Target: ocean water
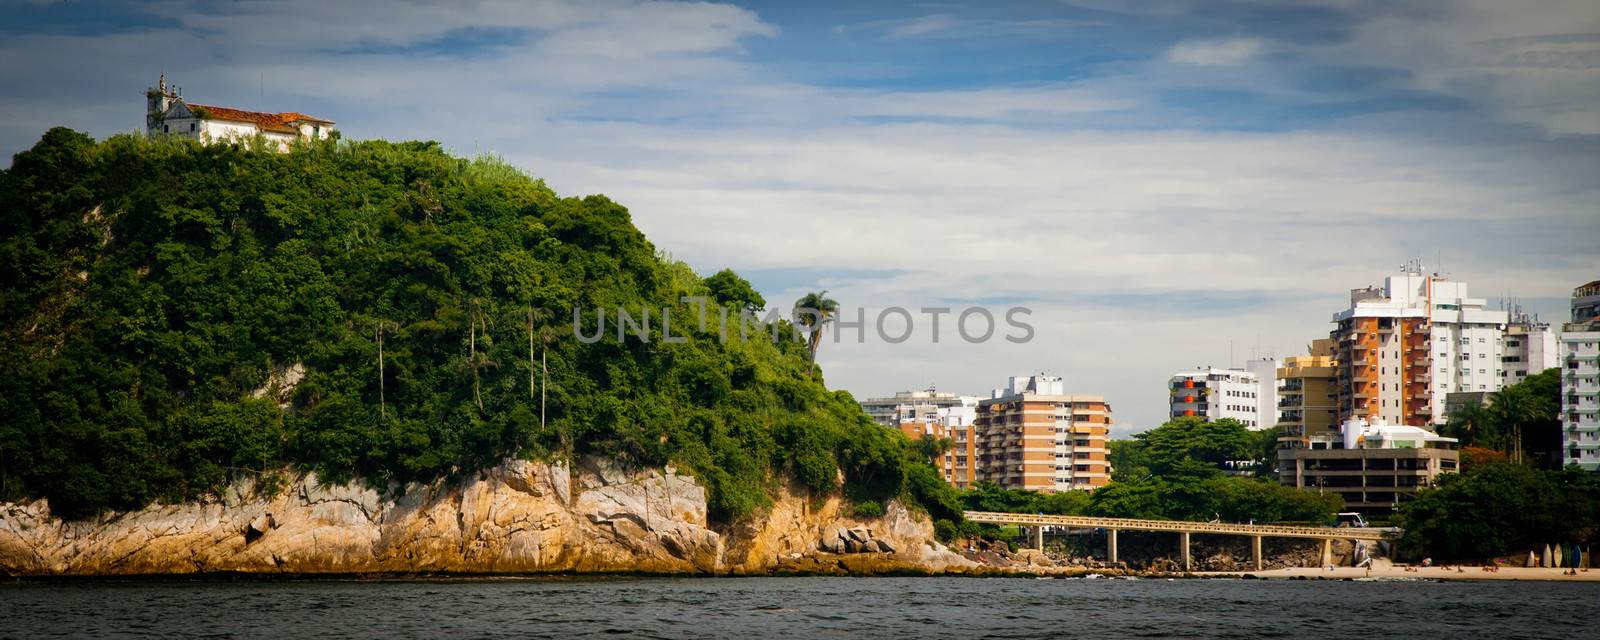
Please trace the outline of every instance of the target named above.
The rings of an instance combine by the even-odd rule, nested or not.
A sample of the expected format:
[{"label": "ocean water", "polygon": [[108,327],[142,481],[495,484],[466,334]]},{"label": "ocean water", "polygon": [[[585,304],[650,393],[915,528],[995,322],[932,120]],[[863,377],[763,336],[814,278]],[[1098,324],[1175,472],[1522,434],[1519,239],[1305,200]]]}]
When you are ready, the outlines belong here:
[{"label": "ocean water", "polygon": [[1389,582],[1121,579],[942,578],[583,578],[304,580],[23,582],[0,583],[0,638],[137,637],[567,638],[609,636],[673,638],[865,638],[1076,637],[1115,638],[1217,637],[1232,638],[1600,638],[1600,583],[1494,582]]}]

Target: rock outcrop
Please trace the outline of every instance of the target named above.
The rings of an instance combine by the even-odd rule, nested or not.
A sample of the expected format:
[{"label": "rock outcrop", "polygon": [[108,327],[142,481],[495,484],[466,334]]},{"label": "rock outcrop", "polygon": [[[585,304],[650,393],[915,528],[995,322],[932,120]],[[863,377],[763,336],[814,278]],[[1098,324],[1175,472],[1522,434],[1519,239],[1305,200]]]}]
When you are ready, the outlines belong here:
[{"label": "rock outcrop", "polygon": [[930,522],[891,502],[882,518],[847,517],[840,498],[814,498],[791,486],[779,494],[765,515],[720,531],[707,522],[706,491],[692,479],[671,469],[630,471],[604,460],[586,459],[577,467],[516,460],[461,478],[380,490],[361,482],[323,483],[314,473],[300,476],[279,489],[246,478],[231,485],[221,498],[175,505],[159,505],[85,521],[63,521],[51,516],[46,502],[0,505],[0,573],[15,575],[136,575],[222,572],[295,574],[452,572],[471,573],[628,572],[710,574],[752,574],[789,571],[826,572],[943,572],[968,570],[975,565],[934,542]]}]

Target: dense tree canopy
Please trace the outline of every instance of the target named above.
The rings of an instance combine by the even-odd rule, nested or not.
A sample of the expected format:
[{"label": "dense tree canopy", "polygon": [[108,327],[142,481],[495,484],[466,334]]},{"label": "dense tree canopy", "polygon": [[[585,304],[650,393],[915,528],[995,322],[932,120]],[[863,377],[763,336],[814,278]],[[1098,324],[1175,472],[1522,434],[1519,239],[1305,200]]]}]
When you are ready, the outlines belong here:
[{"label": "dense tree canopy", "polygon": [[729,305],[742,311],[757,313],[765,310],[766,302],[750,283],[731,269],[724,269],[705,279],[705,284],[712,299],[723,305]]},{"label": "dense tree canopy", "polygon": [[1406,529],[1399,548],[1411,556],[1427,555],[1441,561],[1479,561],[1510,553],[1542,548],[1545,544],[1592,544],[1600,541],[1600,475],[1573,469],[1553,471],[1500,462],[1484,462],[1465,469],[1463,473],[1441,476],[1438,487],[1421,491],[1416,499],[1400,505],[1400,525]]},{"label": "dense tree canopy", "polygon": [[1268,476],[1263,458],[1269,450],[1264,443],[1275,438],[1275,430],[1252,431],[1236,420],[1224,419],[1212,422],[1184,416],[1137,435],[1130,441],[1113,441],[1110,451],[1115,481],[1093,493],[1086,512],[1095,515],[1137,518],[1274,522],[1328,522],[1343,504],[1337,495],[1307,492],[1285,487],[1267,477],[1248,477],[1254,475]]},{"label": "dense tree canopy", "polygon": [[1467,405],[1454,411],[1440,430],[1441,435],[1458,438],[1463,446],[1472,446],[1504,452],[1514,461],[1522,461],[1553,469],[1560,467],[1563,459],[1561,449],[1562,437],[1560,416],[1560,369],[1553,368],[1532,375],[1489,396],[1484,405]]},{"label": "dense tree canopy", "polygon": [[[0,499],[47,495],[57,513],[73,516],[214,492],[233,475],[299,465],[336,478],[363,476],[378,482],[428,479],[489,465],[508,455],[562,458],[593,452],[640,465],[678,464],[709,485],[714,518],[734,520],[762,507],[781,472],[820,492],[845,491],[864,501],[908,494],[950,519],[956,498],[901,434],[871,424],[847,392],[830,392],[810,374],[806,344],[753,331],[751,340],[721,341],[715,320],[702,330],[685,295],[750,306],[765,303],[731,270],[704,280],[683,264],[662,258],[632,224],[626,209],[602,196],[565,199],[501,161],[455,159],[430,142],[308,142],[282,154],[251,146],[118,136],[101,142],[58,127],[0,175]],[[647,319],[643,336],[616,330],[618,306]],[[585,335],[599,335],[593,343],[574,338],[573,309]],[[663,312],[671,316],[671,333],[688,341],[665,341]]]}]

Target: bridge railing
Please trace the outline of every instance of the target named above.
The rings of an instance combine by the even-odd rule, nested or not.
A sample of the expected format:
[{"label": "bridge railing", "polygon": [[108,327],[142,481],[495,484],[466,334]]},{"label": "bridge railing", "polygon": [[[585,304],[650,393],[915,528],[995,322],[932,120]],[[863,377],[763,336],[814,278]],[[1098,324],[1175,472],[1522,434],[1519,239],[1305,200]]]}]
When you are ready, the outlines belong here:
[{"label": "bridge railing", "polygon": [[973,522],[1035,526],[1061,526],[1065,527],[1223,534],[1324,539],[1366,540],[1383,540],[1387,532],[1381,529],[1354,528],[1310,527],[1139,519],[969,511],[964,516]]}]

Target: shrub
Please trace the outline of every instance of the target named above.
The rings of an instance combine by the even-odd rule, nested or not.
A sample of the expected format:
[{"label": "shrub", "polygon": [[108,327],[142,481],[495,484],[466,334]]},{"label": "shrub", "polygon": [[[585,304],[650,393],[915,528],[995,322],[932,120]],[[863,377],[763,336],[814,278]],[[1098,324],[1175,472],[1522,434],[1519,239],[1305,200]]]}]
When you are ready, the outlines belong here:
[{"label": "shrub", "polygon": [[851,512],[855,517],[869,518],[880,517],[884,515],[885,511],[882,505],[878,502],[874,500],[865,500],[853,503]]}]

